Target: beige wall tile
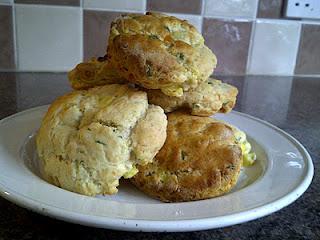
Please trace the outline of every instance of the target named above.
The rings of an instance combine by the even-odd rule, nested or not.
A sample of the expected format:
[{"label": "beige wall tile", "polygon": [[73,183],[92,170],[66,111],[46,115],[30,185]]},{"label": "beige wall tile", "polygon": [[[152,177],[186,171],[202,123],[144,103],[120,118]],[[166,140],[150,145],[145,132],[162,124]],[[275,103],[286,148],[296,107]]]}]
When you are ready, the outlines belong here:
[{"label": "beige wall tile", "polygon": [[14,59],[14,45],[13,32],[12,11],[12,7],[10,6],[0,5],[0,59],[0,69],[13,69],[15,68]]},{"label": "beige wall tile", "polygon": [[232,17],[236,18],[240,17],[247,18],[253,18],[256,16],[256,12],[258,0],[207,0],[205,1],[205,5],[204,12],[205,16],[220,17]]},{"label": "beige wall tile", "polygon": [[253,39],[251,55],[248,67],[248,73],[253,74],[289,75],[293,74],[295,65],[300,34],[300,24],[294,21],[277,21],[257,20],[255,27],[255,31]]},{"label": "beige wall tile", "polygon": [[202,4],[202,0],[147,0],[147,10],[150,11],[168,12],[179,13],[196,14],[200,14],[201,12]]},{"label": "beige wall tile", "polygon": [[33,5],[23,5],[17,4],[15,7],[17,48],[18,64],[18,69],[24,71],[68,71],[81,61],[82,55],[82,28],[80,20],[81,14],[80,8],[55,6]]},{"label": "beige wall tile", "polygon": [[300,74],[320,74],[320,25],[306,25],[306,24],[302,26],[300,45],[298,53],[296,66],[295,73]]},{"label": "beige wall tile", "polygon": [[84,39],[84,59],[87,60],[93,57],[105,56],[106,52],[107,44],[107,40],[109,35],[110,25],[113,20],[121,14],[121,12],[98,11],[92,10],[84,10],[84,31],[83,35]]},{"label": "beige wall tile", "polygon": [[205,18],[203,24],[203,34],[207,44],[209,48],[211,48],[216,55],[218,60],[218,65],[215,71],[215,74],[244,74],[246,70],[247,59],[252,26],[252,22],[244,21],[236,21],[216,19]]},{"label": "beige wall tile", "polygon": [[260,0],[259,3],[258,11],[257,16],[259,18],[281,18],[282,16],[282,14],[284,2],[283,0]]}]

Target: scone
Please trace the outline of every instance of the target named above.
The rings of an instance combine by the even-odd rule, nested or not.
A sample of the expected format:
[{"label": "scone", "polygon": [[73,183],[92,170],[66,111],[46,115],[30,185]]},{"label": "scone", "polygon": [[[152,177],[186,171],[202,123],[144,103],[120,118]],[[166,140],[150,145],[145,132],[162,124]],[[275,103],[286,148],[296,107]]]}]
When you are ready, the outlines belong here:
[{"label": "scone", "polygon": [[179,111],[168,114],[168,125],[166,142],[153,161],[147,165],[138,167],[139,172],[131,179],[130,179],[135,186],[150,196],[161,200],[165,202],[178,202],[205,199],[221,195],[227,192],[236,184],[242,164],[242,152],[241,147],[237,138],[236,129],[227,124],[209,117],[201,117],[189,115]]},{"label": "scone", "polygon": [[[189,109],[192,115],[205,116],[209,116],[218,112],[227,113],[231,111],[235,104],[238,92],[237,88],[231,85],[227,84],[215,79],[209,78],[207,81],[200,83],[198,87],[184,92],[182,96],[179,97],[169,96],[165,94],[160,90],[144,89],[148,95],[149,103],[161,106],[165,111],[167,113],[183,108]],[[93,59],[86,63],[78,64],[76,68],[69,72],[69,80],[73,89],[86,89],[97,86],[120,82],[125,82],[110,65],[103,57],[98,59]]]},{"label": "scone", "polygon": [[216,65],[217,61],[215,56],[209,48],[205,46],[203,37],[195,28],[186,21],[173,17],[157,13],[147,13],[146,15],[136,14],[125,14],[115,20],[111,26],[107,52],[108,60],[118,72],[120,76],[131,82],[148,89],[159,89],[165,94],[169,96],[182,96],[183,92],[196,87],[211,75]]},{"label": "scone", "polygon": [[227,84],[215,79],[210,78],[205,82],[201,83],[197,88],[184,92],[182,97],[178,97],[168,96],[164,94],[159,90],[146,90],[148,95],[149,103],[161,106],[165,111],[167,113],[174,111],[178,109],[183,108],[190,110],[192,115],[203,116],[209,116],[214,114],[218,112],[227,113],[231,111],[235,104],[238,92],[237,88],[231,85]]},{"label": "scone", "polygon": [[166,139],[166,131],[167,121],[166,116],[160,107],[148,104],[146,93],[123,85],[114,84],[101,87],[92,88],[87,91],[75,91],[58,98],[50,107],[43,120],[36,139],[38,155],[43,166],[43,175],[46,180],[53,184],[68,190],[86,195],[109,194],[116,193],[119,180],[123,176],[127,178],[132,177],[137,171],[136,166],[150,163]]},{"label": "scone", "polygon": [[83,89],[87,89],[92,87],[99,86],[116,83],[123,83],[124,81],[109,63],[107,62],[105,57],[100,57],[96,59],[94,57],[89,61],[78,64],[75,68],[71,70],[68,74],[69,81],[73,89],[79,90]]}]

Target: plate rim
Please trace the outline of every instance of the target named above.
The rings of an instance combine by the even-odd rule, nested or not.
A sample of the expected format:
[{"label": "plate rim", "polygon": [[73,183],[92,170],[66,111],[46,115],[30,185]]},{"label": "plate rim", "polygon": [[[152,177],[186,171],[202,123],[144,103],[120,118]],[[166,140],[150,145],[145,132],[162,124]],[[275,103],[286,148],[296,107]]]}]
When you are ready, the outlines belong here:
[{"label": "plate rim", "polygon": [[[299,198],[308,188],[311,184],[314,173],[314,167],[311,156],[306,149],[298,140],[288,133],[276,126],[266,121],[242,112],[232,110],[232,113],[258,122],[280,133],[295,146],[302,156],[306,164],[304,177],[298,185],[290,192],[266,204],[247,210],[227,215],[212,217],[204,217],[197,219],[163,220],[155,220],[127,219],[110,217],[93,215],[89,215],[49,205],[27,197],[11,189],[9,195],[5,185],[0,184],[0,196],[22,207],[46,216],[65,221],[94,227],[105,228],[126,231],[164,232],[183,232],[209,229],[225,227],[251,221],[273,213],[289,205]],[[43,105],[21,111],[6,117],[0,120],[0,125],[12,119],[31,112],[43,110],[50,105]]]}]

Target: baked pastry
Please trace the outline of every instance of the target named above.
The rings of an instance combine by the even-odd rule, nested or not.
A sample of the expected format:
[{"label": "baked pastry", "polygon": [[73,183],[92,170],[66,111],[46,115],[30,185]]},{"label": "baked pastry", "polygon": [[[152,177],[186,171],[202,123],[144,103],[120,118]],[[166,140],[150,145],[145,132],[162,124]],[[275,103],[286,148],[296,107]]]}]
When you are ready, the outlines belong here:
[{"label": "baked pastry", "polygon": [[73,89],[80,90],[87,89],[92,87],[106,85],[106,84],[121,83],[125,82],[114,69],[106,60],[106,57],[101,57],[97,58],[93,58],[89,61],[78,64],[75,68],[68,73],[69,81]]},{"label": "baked pastry", "polygon": [[183,93],[183,96],[179,97],[168,96],[164,94],[159,90],[146,90],[148,97],[149,103],[161,106],[165,111],[167,113],[174,111],[180,108],[184,108],[189,109],[192,115],[203,116],[209,116],[214,114],[218,112],[227,113],[231,111],[235,104],[238,92],[237,88],[231,85],[227,84],[215,79],[210,78],[205,82],[200,83],[198,87],[190,90]]},{"label": "baked pastry", "polygon": [[167,137],[166,142],[153,161],[147,165],[138,167],[139,172],[130,180],[136,187],[152,197],[159,199],[165,202],[178,202],[204,199],[218,196],[228,192],[236,184],[242,164],[242,156],[244,152],[241,149],[241,143],[245,142],[242,134],[238,134],[235,128],[223,122],[207,117],[192,116],[184,112],[179,111],[168,114],[168,120]]},{"label": "baked pastry", "polygon": [[[165,94],[160,90],[144,89],[147,92],[149,101],[152,104],[159,105],[168,113],[181,108],[190,109],[192,115],[205,116],[209,116],[217,112],[227,113],[232,110],[235,104],[238,91],[234,86],[227,84],[215,79],[209,78],[207,81],[200,83],[198,87],[185,92],[179,97],[169,96]],[[97,59],[93,59],[86,63],[78,64],[76,68],[69,72],[68,76],[72,87],[75,89],[86,89],[97,86],[120,82],[121,83],[125,83],[126,81],[118,75],[116,71],[112,68],[105,58],[102,57]]]},{"label": "baked pastry", "polygon": [[167,123],[166,116],[160,107],[148,104],[146,93],[124,85],[113,84],[94,88],[84,91],[75,91],[58,98],[50,107],[43,120],[36,139],[38,155],[43,166],[43,176],[48,182],[68,190],[86,195],[109,194],[116,193],[119,180],[122,176],[128,178],[137,173],[136,165],[145,165],[151,161],[162,146],[166,137],[166,127]]},{"label": "baked pastry", "polygon": [[115,20],[111,26],[107,52],[108,60],[117,71],[119,75],[128,81],[139,85],[148,89],[159,89],[165,94],[169,96],[182,96],[184,91],[195,88],[212,74],[217,62],[216,57],[209,48],[205,46],[203,37],[195,28],[186,21],[181,20],[177,18],[157,13],[147,13],[146,15],[136,14],[125,14]]}]

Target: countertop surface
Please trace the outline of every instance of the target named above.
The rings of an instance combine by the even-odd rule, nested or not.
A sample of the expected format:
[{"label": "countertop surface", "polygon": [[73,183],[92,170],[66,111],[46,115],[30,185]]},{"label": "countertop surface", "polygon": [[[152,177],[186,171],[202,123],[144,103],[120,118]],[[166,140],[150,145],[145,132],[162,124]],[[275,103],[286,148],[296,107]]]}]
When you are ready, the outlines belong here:
[{"label": "countertop surface", "polygon": [[[116,231],[86,227],[57,220],[42,216],[17,206],[0,197],[0,239],[124,239],[218,239],[293,239],[320,240],[320,178],[318,172],[320,165],[320,78],[250,76],[234,77],[224,77],[220,78],[238,87],[239,94],[235,110],[249,114],[267,121],[288,132],[302,143],[309,152],[313,160],[315,168],[315,175],[309,189],[295,202],[282,210],[260,219],[226,228],[184,233],[136,233]],[[0,73],[0,119],[20,111],[33,107],[50,103],[58,96],[71,90],[65,73]]]}]

